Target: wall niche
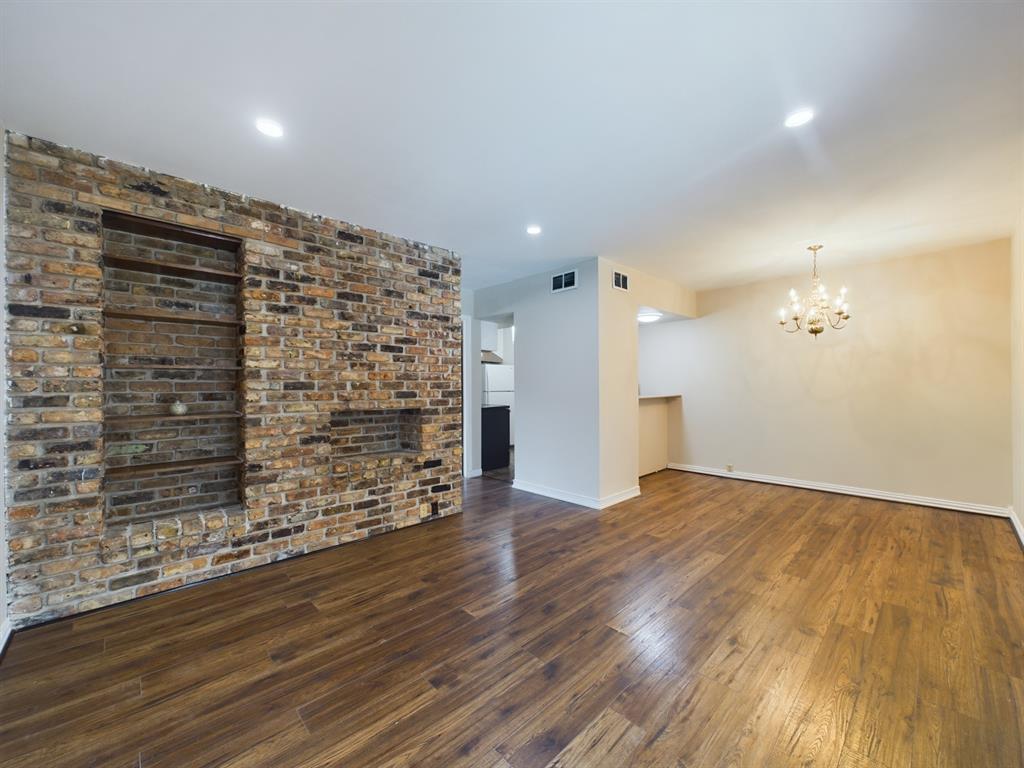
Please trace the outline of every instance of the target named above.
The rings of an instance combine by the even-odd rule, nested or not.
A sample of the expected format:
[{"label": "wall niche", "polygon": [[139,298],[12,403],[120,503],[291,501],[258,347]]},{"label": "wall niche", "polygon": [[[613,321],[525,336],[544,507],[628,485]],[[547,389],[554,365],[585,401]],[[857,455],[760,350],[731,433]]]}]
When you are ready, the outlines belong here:
[{"label": "wall niche", "polygon": [[104,412],[105,514],[108,520],[128,522],[239,505],[240,499],[239,467],[240,461],[239,336],[240,240],[107,210],[102,217],[104,349]]},{"label": "wall niche", "polygon": [[331,414],[330,426],[332,453],[332,458],[349,460],[363,457],[372,458],[394,454],[417,454],[422,448],[422,413],[420,409],[375,409],[365,410],[339,411]]}]

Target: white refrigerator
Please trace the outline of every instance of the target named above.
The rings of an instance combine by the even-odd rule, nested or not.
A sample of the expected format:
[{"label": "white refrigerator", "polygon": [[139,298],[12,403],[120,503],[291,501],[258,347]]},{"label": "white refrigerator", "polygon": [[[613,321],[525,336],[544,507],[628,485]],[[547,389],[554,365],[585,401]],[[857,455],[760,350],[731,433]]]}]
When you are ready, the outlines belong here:
[{"label": "white refrigerator", "polygon": [[484,405],[505,405],[510,406],[510,444],[515,445],[515,417],[514,394],[514,365],[505,365],[485,364],[483,368],[483,380],[484,384],[483,401]]}]

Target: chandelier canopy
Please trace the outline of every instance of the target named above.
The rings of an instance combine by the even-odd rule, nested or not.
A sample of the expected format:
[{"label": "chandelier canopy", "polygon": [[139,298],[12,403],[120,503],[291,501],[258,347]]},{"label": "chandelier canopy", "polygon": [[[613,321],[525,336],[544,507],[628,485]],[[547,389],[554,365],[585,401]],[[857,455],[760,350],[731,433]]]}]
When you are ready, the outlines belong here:
[{"label": "chandelier canopy", "polygon": [[823,245],[812,245],[807,248],[812,254],[812,269],[810,294],[802,299],[794,289],[790,288],[788,306],[779,309],[779,324],[787,333],[795,333],[804,329],[814,337],[824,332],[826,324],[837,331],[845,327],[850,317],[849,304],[846,298],[847,290],[845,285],[831,301],[825,285],[821,282],[817,269],[817,254]]}]

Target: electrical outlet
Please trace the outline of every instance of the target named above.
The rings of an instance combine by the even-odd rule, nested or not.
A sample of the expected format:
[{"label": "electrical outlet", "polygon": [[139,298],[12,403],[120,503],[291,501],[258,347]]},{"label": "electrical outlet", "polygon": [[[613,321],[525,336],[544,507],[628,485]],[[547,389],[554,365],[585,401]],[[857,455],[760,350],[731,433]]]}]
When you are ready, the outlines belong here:
[{"label": "electrical outlet", "polygon": [[729,473],[734,471],[734,465],[730,463],[726,465],[726,469]]}]

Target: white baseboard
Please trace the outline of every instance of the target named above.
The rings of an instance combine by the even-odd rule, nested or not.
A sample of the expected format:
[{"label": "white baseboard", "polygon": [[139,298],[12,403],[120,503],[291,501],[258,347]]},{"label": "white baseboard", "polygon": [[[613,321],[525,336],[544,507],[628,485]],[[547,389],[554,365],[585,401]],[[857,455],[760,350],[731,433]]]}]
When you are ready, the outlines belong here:
[{"label": "white baseboard", "polygon": [[620,492],[603,497],[598,502],[599,506],[596,508],[603,509],[635,497],[639,496],[641,493],[639,485],[633,487]]},{"label": "white baseboard", "polygon": [[735,471],[731,472],[714,468],[675,463],[669,463],[669,469],[719,476],[727,478],[766,483],[883,500],[1001,517],[1012,517],[1010,508],[961,501],[957,501],[841,485]]},{"label": "white baseboard", "polygon": [[1024,521],[1022,521],[1020,514],[1011,506],[1009,509],[1009,518],[1015,530],[1022,547],[1024,547]]},{"label": "white baseboard", "polygon": [[471,478],[478,477],[482,476],[482,469],[471,469],[463,473],[465,478]]},{"label": "white baseboard", "polygon": [[626,490],[600,498],[587,496],[565,491],[518,479],[513,479],[513,487],[519,490],[559,500],[594,509],[601,510],[626,500],[640,495],[639,485]]},{"label": "white baseboard", "polygon": [[588,496],[573,493],[522,480],[517,478],[513,480],[513,487],[516,489],[554,499],[592,508],[596,508],[596,499]]},{"label": "white baseboard", "polygon": [[4,652],[13,630],[11,622],[9,618],[5,618],[1,624],[0,622],[0,655]]}]

